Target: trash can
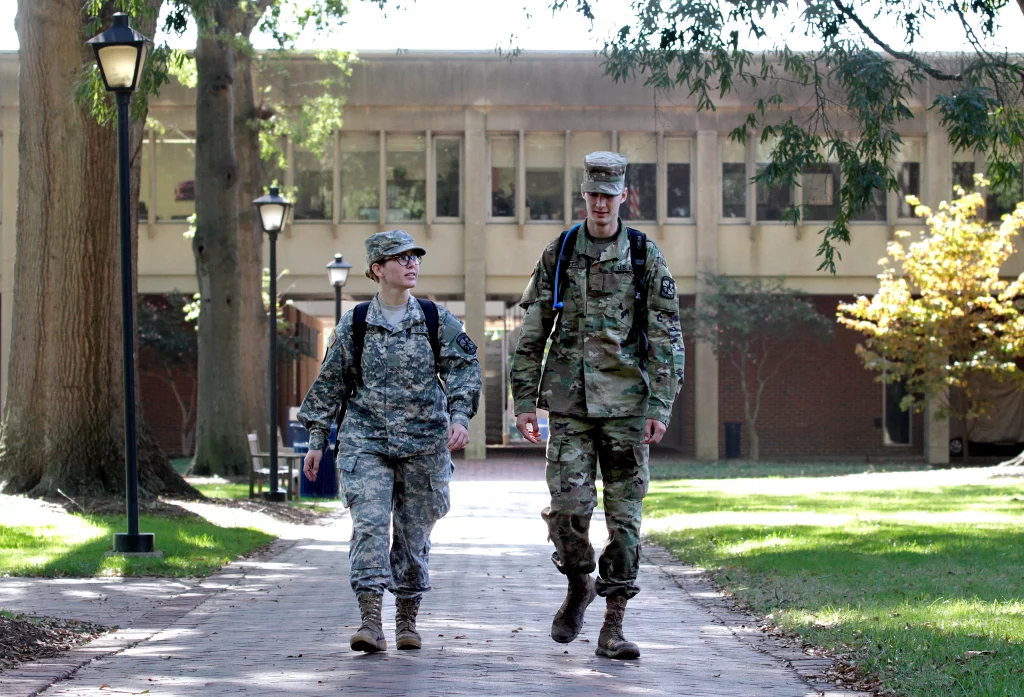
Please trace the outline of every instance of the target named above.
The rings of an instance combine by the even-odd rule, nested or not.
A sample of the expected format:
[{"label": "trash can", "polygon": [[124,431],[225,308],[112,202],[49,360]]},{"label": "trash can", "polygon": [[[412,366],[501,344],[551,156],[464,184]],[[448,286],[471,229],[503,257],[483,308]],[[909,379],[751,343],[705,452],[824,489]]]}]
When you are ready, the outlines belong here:
[{"label": "trash can", "polygon": [[741,436],[742,422],[731,421],[725,423],[725,446],[726,458],[731,459],[741,458]]},{"label": "trash can", "polygon": [[[300,490],[302,498],[338,499],[339,495],[339,483],[335,455],[335,449],[330,445],[336,441],[336,426],[332,424],[329,440],[329,445],[324,451],[319,467],[317,478],[315,482],[311,482],[300,472]],[[306,434],[301,441],[296,441],[293,446],[296,453],[308,452],[308,434]]]}]

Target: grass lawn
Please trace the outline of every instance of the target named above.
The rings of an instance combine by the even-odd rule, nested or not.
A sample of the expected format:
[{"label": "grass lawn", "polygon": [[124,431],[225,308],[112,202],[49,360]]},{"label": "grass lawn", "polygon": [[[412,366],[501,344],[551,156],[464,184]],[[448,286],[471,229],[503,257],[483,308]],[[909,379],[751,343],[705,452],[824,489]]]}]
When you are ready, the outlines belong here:
[{"label": "grass lawn", "polygon": [[239,482],[237,483],[225,481],[214,483],[193,483],[192,485],[206,497],[211,498],[244,499],[249,498],[249,486],[247,482]]},{"label": "grass lawn", "polygon": [[1024,693],[1024,480],[986,479],[984,470],[970,469],[831,477],[674,480],[653,482],[644,507],[646,533],[682,559],[711,570],[717,583],[785,629],[797,631],[811,643],[848,655],[858,668],[881,677],[883,687],[895,694],[933,697],[937,695],[1008,696]]},{"label": "grass lawn", "polygon": [[59,520],[52,520],[45,524],[18,526],[0,525],[0,573],[18,576],[135,576],[152,575],[178,577],[197,576],[209,574],[242,555],[270,542],[274,536],[249,528],[226,528],[195,518],[140,517],[140,530],[155,533],[158,549],[164,552],[163,559],[131,559],[121,556],[103,556],[111,548],[113,533],[128,530],[125,516],[98,516],[62,515]]}]

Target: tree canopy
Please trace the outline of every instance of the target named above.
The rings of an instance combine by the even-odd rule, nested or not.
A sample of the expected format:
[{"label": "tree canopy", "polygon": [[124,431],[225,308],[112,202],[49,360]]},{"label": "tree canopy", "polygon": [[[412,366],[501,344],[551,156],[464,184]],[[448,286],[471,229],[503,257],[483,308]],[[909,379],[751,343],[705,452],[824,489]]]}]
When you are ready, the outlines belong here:
[{"label": "tree canopy", "polygon": [[[1024,387],[1024,374],[1016,362],[1024,356],[1024,275],[1012,281],[1001,278],[1000,268],[1015,251],[1014,241],[1024,225],[1024,203],[1019,205],[997,225],[984,222],[984,199],[980,193],[963,194],[951,203],[943,202],[935,213],[926,206],[917,206],[917,215],[927,219],[928,230],[917,236],[902,230],[888,246],[888,257],[881,260],[880,288],[874,296],[838,305],[838,318],[842,324],[865,335],[865,343],[857,349],[866,366],[879,372],[886,382],[902,381],[907,391],[900,408],[922,410],[927,400],[937,400],[939,415],[961,419],[969,436],[969,421],[982,417],[991,406],[985,386],[992,381],[1012,381]],[[950,400],[951,389],[962,398]]]},{"label": "tree canopy", "polygon": [[[747,117],[730,135],[742,141],[750,134],[775,143],[771,162],[755,176],[767,184],[794,186],[804,168],[836,161],[842,173],[842,188],[837,192],[838,212],[822,231],[819,253],[822,268],[833,272],[841,254],[836,245],[850,242],[849,222],[872,205],[880,192],[899,189],[893,165],[901,145],[900,126],[915,117],[914,104],[918,99],[935,112],[954,149],[984,154],[991,183],[1019,182],[1024,154],[1024,112],[1022,108],[1024,65],[994,40],[1007,0],[975,0],[967,4],[936,0],[807,0],[797,7],[783,0],[737,0],[726,3],[715,0],[638,0],[632,4],[633,17],[604,43],[605,71],[617,80],[640,79],[657,89],[684,89],[702,110],[715,110],[721,99],[738,90],[756,95]],[[947,46],[962,38],[969,50],[953,53],[922,52],[930,19],[952,17],[960,37],[948,36]],[[551,0],[554,12],[569,7],[594,21],[605,6],[598,0]],[[796,224],[803,218],[801,207],[790,206],[782,218]],[[793,50],[785,42],[802,36],[808,50]],[[888,40],[895,30],[900,40]]]}]

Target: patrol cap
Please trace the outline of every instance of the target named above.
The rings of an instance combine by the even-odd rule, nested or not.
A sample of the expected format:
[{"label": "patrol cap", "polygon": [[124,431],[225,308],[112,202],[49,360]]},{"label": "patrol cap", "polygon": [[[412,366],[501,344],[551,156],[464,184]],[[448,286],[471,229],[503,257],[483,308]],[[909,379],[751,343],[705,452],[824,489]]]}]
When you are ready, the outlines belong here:
[{"label": "patrol cap", "polygon": [[426,254],[425,250],[416,244],[413,238],[406,231],[398,229],[376,233],[365,240],[367,263],[368,267],[386,257],[394,256],[409,252],[413,252],[422,257]]},{"label": "patrol cap", "polygon": [[603,151],[589,153],[584,159],[584,177],[581,190],[585,192],[601,193],[611,195],[621,194],[625,187],[625,173],[628,160],[619,153]]}]

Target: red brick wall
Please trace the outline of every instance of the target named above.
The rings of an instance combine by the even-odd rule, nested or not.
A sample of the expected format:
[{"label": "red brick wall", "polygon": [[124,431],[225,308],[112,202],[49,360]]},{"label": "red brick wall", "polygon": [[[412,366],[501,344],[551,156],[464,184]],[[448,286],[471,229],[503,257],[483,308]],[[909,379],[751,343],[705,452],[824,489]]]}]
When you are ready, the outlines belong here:
[{"label": "red brick wall", "polygon": [[[766,387],[757,424],[762,458],[801,458],[822,457],[842,459],[866,459],[892,457],[918,456],[923,453],[923,420],[918,413],[912,417],[912,446],[896,447],[883,445],[881,427],[875,423],[882,415],[882,385],[876,381],[877,374],[865,369],[854,351],[862,336],[837,324],[833,341],[825,343],[798,336],[793,341],[798,350]],[[719,446],[721,458],[725,456],[724,422],[743,421],[743,395],[737,372],[727,360],[719,363]],[[815,296],[814,302],[819,313],[834,319],[837,303],[852,299],[846,296]],[[749,453],[749,434],[744,423],[742,442],[743,457]]]},{"label": "red brick wall", "polygon": [[[187,452],[182,452],[182,413],[163,368],[155,361],[151,352],[143,350],[140,354],[137,368],[140,385],[140,405],[143,416],[156,438],[162,450],[170,457],[189,456],[193,454],[191,449]],[[193,391],[195,387],[195,370],[192,366],[185,374],[179,374],[175,381],[178,392],[186,402],[191,401],[189,426],[194,432],[195,406]]]}]

